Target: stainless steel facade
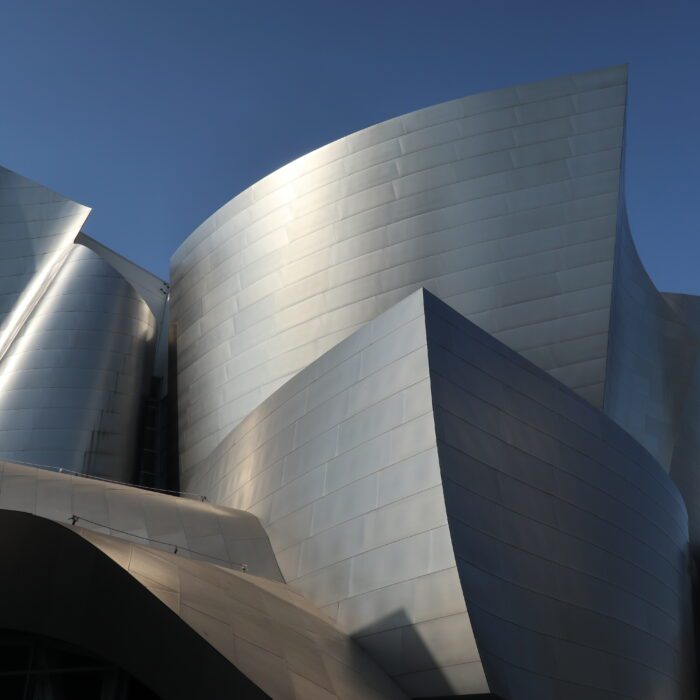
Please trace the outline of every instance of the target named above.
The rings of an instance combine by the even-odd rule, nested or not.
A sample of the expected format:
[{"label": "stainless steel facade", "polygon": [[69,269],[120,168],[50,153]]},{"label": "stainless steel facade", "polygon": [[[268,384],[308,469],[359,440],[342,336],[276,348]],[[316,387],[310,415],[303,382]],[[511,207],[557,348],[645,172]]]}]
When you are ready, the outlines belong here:
[{"label": "stainless steel facade", "polygon": [[267,535],[256,517],[246,512],[213,505],[194,497],[177,498],[157,492],[138,489],[125,485],[8,462],[0,462],[0,508],[25,512],[64,524],[75,523],[82,528],[136,542],[157,550],[172,552],[176,549],[179,556],[208,562],[237,570],[244,569],[254,575],[277,581],[282,578]]},{"label": "stainless steel facade", "polygon": [[591,405],[433,297],[419,290],[369,323],[290,380],[243,421],[212,455],[208,468],[184,486],[205,493],[211,500],[256,514],[266,529],[287,584],[323,609],[354,637],[412,698],[492,692],[503,698],[570,698],[645,697],[643,688],[654,688],[664,699],[692,697],[694,665],[686,509],[677,488],[659,464],[634,440]]},{"label": "stainless steel facade", "polygon": [[430,377],[443,488],[457,566],[489,686],[497,696],[507,698],[679,698],[696,697],[687,514],[681,493],[656,460],[619,426],[517,354],[509,350],[434,297],[425,298]]},{"label": "stainless steel facade", "polygon": [[249,414],[213,454],[207,470],[199,470],[199,478],[182,482],[185,489],[204,493],[212,502],[255,513],[267,531],[286,583],[325,611],[358,640],[411,697],[489,692],[460,586],[441,483],[430,388],[423,296],[419,290],[368,324],[306,368]]},{"label": "stainless steel facade", "polygon": [[[697,572],[700,565],[700,297],[657,292],[634,249],[624,198],[624,130],[628,69],[615,67],[459,99],[381,123],[314,151],[261,180],[212,215],[174,252],[171,287],[80,231],[89,210],[8,171],[0,171],[0,461],[0,556],[13,563],[31,551],[59,573],[55,588],[34,586],[36,560],[0,582],[0,626],[89,646],[164,697],[366,698],[486,696],[507,700],[686,700],[696,696]],[[175,671],[142,661],[159,637]],[[154,483],[176,493],[146,491],[121,482]]]},{"label": "stainless steel facade", "polygon": [[56,467],[123,481],[130,481],[134,478],[142,403],[150,376],[156,330],[153,316],[146,304],[114,269],[92,251],[80,245],[74,245],[51,283],[27,319],[0,363],[0,458]]},{"label": "stainless steel facade", "polygon": [[0,355],[5,353],[15,334],[60,265],[89,213],[90,209],[53,192],[46,188],[0,166]]},{"label": "stainless steel facade", "polygon": [[219,210],[185,241],[172,258],[172,318],[178,329],[179,438],[183,473],[203,461],[239,421],[283,383],[360,326],[422,285],[597,405],[602,405],[626,88],[626,68],[618,67],[465,98],[384,122],[306,155],[258,182]]}]

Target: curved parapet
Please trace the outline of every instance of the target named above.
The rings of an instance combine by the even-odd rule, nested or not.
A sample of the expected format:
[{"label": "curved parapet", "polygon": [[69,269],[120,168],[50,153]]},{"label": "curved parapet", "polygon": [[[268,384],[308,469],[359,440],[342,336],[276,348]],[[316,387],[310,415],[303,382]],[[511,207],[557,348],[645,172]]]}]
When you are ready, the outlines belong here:
[{"label": "curved parapet", "polygon": [[278,581],[282,578],[267,535],[256,517],[249,513],[217,506],[191,498],[180,498],[134,487],[7,462],[0,462],[0,509],[23,511],[65,524],[74,522],[85,528],[141,543],[153,548],[171,552],[176,551],[180,557],[197,559]]},{"label": "curved parapet", "polygon": [[[406,697],[329,620],[281,584],[169,554],[76,527],[70,529],[28,514],[1,510],[0,515],[0,556],[14,574],[0,579],[0,627],[70,642],[113,663],[133,675],[163,700],[240,697],[291,700],[321,697],[331,700],[400,700]],[[46,580],[47,571],[53,575],[49,586]]]},{"label": "curved parapet", "polygon": [[178,383],[181,465],[184,472],[203,460],[244,416],[293,375],[359,327],[419,287],[425,286],[472,320],[599,406],[602,402],[626,87],[626,68],[618,67],[465,98],[396,118],[347,137],[300,158],[252,186],[204,222],[181,246],[172,258],[172,318],[177,327]]},{"label": "curved parapet", "polygon": [[0,458],[56,467],[123,481],[131,481],[137,466],[136,453],[143,399],[148,387],[155,335],[154,317],[141,297],[115,270],[95,253],[82,246],[73,245],[49,286],[43,293],[0,363]]},{"label": "curved parapet", "polygon": [[389,309],[296,375],[241,422],[203,465],[192,470],[186,487],[205,493],[211,501],[253,512],[265,526],[287,583],[329,614],[368,651],[412,698],[492,692],[505,700],[647,698],[649,687],[668,700],[693,698],[694,670],[686,508],[672,480],[638,443],[586,401],[428,293],[420,290]]}]

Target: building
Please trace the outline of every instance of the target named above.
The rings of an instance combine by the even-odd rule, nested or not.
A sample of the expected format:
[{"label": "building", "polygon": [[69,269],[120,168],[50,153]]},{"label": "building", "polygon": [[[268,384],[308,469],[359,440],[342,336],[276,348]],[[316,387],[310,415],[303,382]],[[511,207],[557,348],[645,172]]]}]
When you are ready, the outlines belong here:
[{"label": "building", "polygon": [[169,286],[81,232],[89,210],[9,171],[0,172],[0,549],[9,574],[0,580],[0,641],[9,659],[0,674],[3,698],[399,698],[492,697],[504,700],[686,700],[697,695],[693,590],[700,534],[697,419],[700,415],[700,300],[657,291],[636,255],[624,205],[624,145],[627,69],[615,67],[454,100],[370,127],[308,154],[261,180],[213,214],[174,252]]}]

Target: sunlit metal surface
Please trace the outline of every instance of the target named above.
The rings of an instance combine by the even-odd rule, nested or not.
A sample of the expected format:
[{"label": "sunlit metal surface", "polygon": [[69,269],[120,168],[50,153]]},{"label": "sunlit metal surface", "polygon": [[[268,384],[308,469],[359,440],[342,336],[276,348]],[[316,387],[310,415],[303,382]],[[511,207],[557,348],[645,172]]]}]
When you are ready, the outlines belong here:
[{"label": "sunlit metal surface", "polygon": [[0,358],[4,355],[7,349],[70,249],[72,243],[89,213],[89,208],[68,199],[7,169],[0,167]]},{"label": "sunlit metal surface", "polygon": [[602,404],[626,87],[626,68],[617,67],[464,98],[393,119],[349,136],[302,157],[253,185],[205,221],[172,256],[172,310],[177,332],[180,445],[183,473],[206,458],[244,416],[296,373],[363,324],[422,285],[597,405]]},{"label": "sunlit metal surface", "polygon": [[93,250],[106,262],[112,266],[123,278],[133,286],[135,290],[144,300],[148,305],[156,320],[157,325],[161,324],[164,316],[169,288],[168,283],[103,245],[81,231],[76,238],[75,242]]},{"label": "sunlit metal surface", "polygon": [[149,385],[155,335],[154,318],[145,302],[121,276],[95,253],[82,246],[74,245],[48,288],[43,294],[0,363],[0,458],[68,469],[124,481],[132,480],[137,464],[137,442],[144,397]]},{"label": "sunlit metal surface", "polygon": [[76,523],[82,527],[171,552],[176,550],[179,556],[207,561],[278,581],[282,578],[266,533],[255,516],[246,512],[213,505],[194,498],[173,496],[128,486],[7,462],[0,462],[0,509],[16,510],[51,519],[63,524]]},{"label": "sunlit metal surface", "polygon": [[[419,290],[313,362],[258,407],[229,435],[186,487],[203,492],[213,501],[255,513],[265,526],[287,583],[336,618],[412,697],[492,691],[503,698],[563,698],[569,686],[582,698],[643,697],[635,690],[646,685],[664,689],[661,697],[682,699],[692,686],[692,638],[687,627],[690,616],[686,510],[676,488],[655,460],[598,410],[443,304]],[[595,671],[586,667],[587,659],[595,659]]]},{"label": "sunlit metal surface", "polygon": [[374,663],[330,620],[313,606],[282,584],[201,562],[197,562],[76,527],[79,533],[131,574],[273,700],[308,700],[315,697],[333,700],[399,700],[406,697]]},{"label": "sunlit metal surface", "polygon": [[460,586],[448,528],[434,430],[422,296],[420,290],[375,319],[306,368],[246,417],[214,453],[207,470],[197,470],[198,476],[182,486],[206,494],[211,501],[254,513],[266,528],[286,583],[330,615],[360,642],[411,697],[487,692],[487,686]]},{"label": "sunlit metal surface", "polygon": [[[128,570],[125,589],[136,579],[190,626],[182,640],[200,653],[204,638],[231,663],[218,671],[243,687],[251,680],[273,697],[399,697],[490,693],[505,700],[611,700],[615,698],[686,700],[696,695],[690,573],[700,570],[700,297],[659,293],[643,269],[632,240],[624,202],[623,139],[627,70],[616,67],[455,100],[376,125],[312,152],[260,181],[220,209],[185,241],[172,259],[173,288],[79,231],[88,210],[5,170],[0,174],[0,303],[0,457],[129,481],[138,469],[152,479],[176,475],[178,452],[182,489],[203,494],[215,505],[0,461],[0,506],[66,522]],[[179,434],[162,418],[177,406]],[[384,670],[373,669],[355,643]]]}]

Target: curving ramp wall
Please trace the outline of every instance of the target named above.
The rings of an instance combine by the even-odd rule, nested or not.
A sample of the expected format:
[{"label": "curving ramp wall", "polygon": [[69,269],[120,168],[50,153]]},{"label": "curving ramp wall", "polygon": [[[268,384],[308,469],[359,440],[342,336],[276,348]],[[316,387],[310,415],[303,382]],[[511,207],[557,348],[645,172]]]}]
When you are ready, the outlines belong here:
[{"label": "curving ramp wall", "polygon": [[137,445],[143,398],[148,389],[155,334],[155,318],[144,301],[114,269],[94,252],[80,245],[72,245],[64,262],[23,325],[0,363],[0,458],[66,469],[123,481],[131,481],[137,466]]},{"label": "curving ramp wall", "polygon": [[660,697],[677,700],[693,697],[694,668],[686,509],[677,488],[657,462],[632,438],[586,401],[422,289],[392,307],[300,372],[241,422],[187,486],[204,492],[211,501],[252,512],[265,526],[287,584],[336,619],[412,698],[492,692],[505,700],[648,698],[650,687]]},{"label": "curving ramp wall", "polygon": [[7,462],[0,462],[0,509],[21,511],[66,524],[74,521],[83,528],[139,543],[158,550],[177,552],[178,556],[212,563],[278,581],[282,578],[267,535],[256,517],[247,512],[225,508],[187,497],[179,498],[139,488]]},{"label": "curving ramp wall", "polygon": [[349,136],[302,157],[260,181],[222,207],[184,242],[172,258],[172,318],[177,327],[179,434],[183,475],[200,463],[247,414],[288,379],[362,325],[422,285],[598,406],[602,405],[626,88],[626,67],[617,67],[464,98],[393,119]]},{"label": "curving ramp wall", "polygon": [[[283,700],[322,698],[329,700],[406,700],[404,696],[389,680],[333,623],[281,584],[182,558],[77,527],[71,528],[25,513],[2,510],[0,514],[0,554],[14,574],[0,579],[0,627],[69,642],[120,667],[146,685],[160,700],[190,700],[194,698],[239,698]],[[83,692],[70,697],[95,697]],[[61,697],[66,691],[58,681]],[[47,573],[53,577],[47,586]]]}]

